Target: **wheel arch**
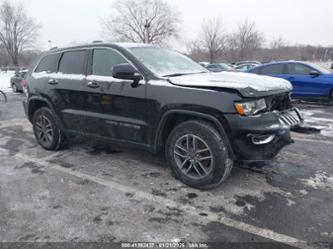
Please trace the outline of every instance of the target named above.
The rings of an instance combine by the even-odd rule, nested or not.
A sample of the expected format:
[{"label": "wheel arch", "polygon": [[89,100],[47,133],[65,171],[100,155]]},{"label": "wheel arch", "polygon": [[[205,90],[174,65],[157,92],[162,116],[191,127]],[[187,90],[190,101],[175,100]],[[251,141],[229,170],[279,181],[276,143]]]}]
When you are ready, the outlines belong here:
[{"label": "wheel arch", "polygon": [[188,110],[184,110],[178,109],[180,110],[170,110],[165,113],[164,114],[161,119],[156,132],[155,139],[154,144],[155,142],[155,152],[160,152],[164,150],[164,145],[168,135],[177,125],[183,122],[191,120],[198,120],[205,121],[209,123],[214,126],[222,137],[228,149],[230,158],[234,159],[236,158],[230,142],[226,132],[226,129],[218,119],[212,115],[204,113],[193,111]]},{"label": "wheel arch", "polygon": [[41,108],[44,107],[45,107],[49,108],[52,112],[57,122],[61,127],[62,128],[64,128],[63,124],[61,121],[61,120],[50,101],[45,98],[38,96],[33,96],[35,97],[31,97],[28,102],[28,117],[30,122],[32,122],[33,116],[35,112],[36,111]]}]

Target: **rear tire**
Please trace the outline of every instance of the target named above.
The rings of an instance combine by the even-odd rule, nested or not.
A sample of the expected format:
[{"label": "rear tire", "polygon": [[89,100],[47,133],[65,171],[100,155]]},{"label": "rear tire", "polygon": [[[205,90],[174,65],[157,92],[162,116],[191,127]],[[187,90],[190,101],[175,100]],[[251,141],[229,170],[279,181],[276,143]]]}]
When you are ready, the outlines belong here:
[{"label": "rear tire", "polygon": [[63,132],[60,127],[60,126],[56,121],[53,114],[50,109],[46,107],[42,107],[36,111],[33,115],[32,123],[33,125],[33,130],[37,141],[44,149],[54,151],[59,150],[64,141],[65,137]]},{"label": "rear tire", "polygon": [[227,149],[221,136],[213,126],[208,123],[199,121],[187,121],[177,126],[170,134],[167,140],[166,147],[166,157],[177,179],[192,187],[200,189],[210,189],[215,187],[222,183],[229,175],[233,166],[233,162],[230,157]]}]

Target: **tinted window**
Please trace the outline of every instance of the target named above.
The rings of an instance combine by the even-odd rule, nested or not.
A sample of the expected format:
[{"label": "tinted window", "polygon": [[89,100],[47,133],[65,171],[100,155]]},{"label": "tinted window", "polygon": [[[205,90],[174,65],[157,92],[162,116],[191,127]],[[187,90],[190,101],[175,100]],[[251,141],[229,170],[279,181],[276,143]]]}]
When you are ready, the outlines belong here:
[{"label": "tinted window", "polygon": [[268,75],[283,74],[284,74],[284,65],[282,64],[275,64],[277,65],[272,65],[264,67],[260,69],[258,70],[260,70],[260,74]]},{"label": "tinted window", "polygon": [[291,74],[297,74],[306,75],[310,74],[311,71],[314,71],[314,69],[312,69],[312,68],[302,64],[292,63],[294,64],[288,64],[288,73]]},{"label": "tinted window", "polygon": [[112,76],[112,72],[113,66],[119,64],[128,63],[122,55],[121,55],[116,51],[112,49],[95,49],[93,55],[93,62],[92,73],[93,75],[108,76]]},{"label": "tinted window", "polygon": [[59,70],[59,72],[67,74],[85,74],[84,65],[85,58],[86,52],[85,50],[81,50],[79,51],[75,51],[65,52],[62,57],[60,61]]},{"label": "tinted window", "polygon": [[52,54],[48,55],[43,58],[42,59],[36,69],[35,72],[47,72],[52,73],[57,71],[58,62],[59,56],[59,54]]},{"label": "tinted window", "polygon": [[251,69],[250,73],[258,74],[260,72],[260,68],[254,68],[256,69]]}]

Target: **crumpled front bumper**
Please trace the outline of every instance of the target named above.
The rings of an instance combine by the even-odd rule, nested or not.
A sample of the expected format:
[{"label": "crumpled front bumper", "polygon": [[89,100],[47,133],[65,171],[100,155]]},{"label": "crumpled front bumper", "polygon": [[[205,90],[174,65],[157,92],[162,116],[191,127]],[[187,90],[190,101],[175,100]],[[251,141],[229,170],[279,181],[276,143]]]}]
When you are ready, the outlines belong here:
[{"label": "crumpled front bumper", "polygon": [[237,160],[242,161],[262,161],[269,160],[275,157],[279,152],[283,148],[287,145],[293,143],[290,134],[291,129],[300,125],[303,123],[303,119],[297,108],[293,108],[281,112],[277,111],[251,116],[242,116],[235,114],[230,114],[224,115],[228,122],[230,131],[229,136],[230,142]]}]

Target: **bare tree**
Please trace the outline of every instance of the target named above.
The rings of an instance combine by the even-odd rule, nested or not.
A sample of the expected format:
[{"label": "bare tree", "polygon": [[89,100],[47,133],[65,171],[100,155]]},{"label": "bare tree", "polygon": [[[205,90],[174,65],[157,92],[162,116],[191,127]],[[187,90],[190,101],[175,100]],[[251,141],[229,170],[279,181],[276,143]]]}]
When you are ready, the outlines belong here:
[{"label": "bare tree", "polygon": [[103,22],[107,37],[113,40],[122,41],[136,42],[160,44],[165,42],[168,38],[177,37],[179,32],[179,26],[180,20],[178,11],[174,9],[167,3],[163,0],[117,0],[113,6],[117,13],[117,15],[108,19]]},{"label": "bare tree", "polygon": [[18,66],[19,62],[19,56],[21,52],[25,49],[32,47],[34,43],[41,25],[36,23],[34,19],[27,16],[26,11],[23,5],[15,5],[14,3],[7,1],[3,1],[0,6],[0,41],[3,46],[6,50],[12,61],[15,66]]},{"label": "bare tree", "polygon": [[236,31],[230,36],[229,43],[229,48],[231,52],[231,56],[233,61],[248,59],[252,56],[253,52],[262,46],[264,41],[264,38],[261,32],[258,31],[254,22],[250,22],[248,19],[243,22],[239,23]]},{"label": "bare tree", "polygon": [[228,36],[223,27],[221,19],[217,18],[218,19],[212,19],[204,21],[202,25],[202,29],[200,35],[198,39],[192,43],[192,50],[196,47],[204,51],[208,56],[210,63],[214,63],[222,56],[226,49]]},{"label": "bare tree", "polygon": [[275,38],[271,41],[270,46],[270,48],[274,49],[278,49],[284,47],[288,46],[287,45],[287,43],[283,37],[284,36],[280,36]]},{"label": "bare tree", "polygon": [[0,44],[0,65],[1,67],[5,67],[9,65],[11,60],[8,55],[7,51],[6,50],[3,46],[4,45]]}]

